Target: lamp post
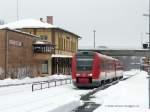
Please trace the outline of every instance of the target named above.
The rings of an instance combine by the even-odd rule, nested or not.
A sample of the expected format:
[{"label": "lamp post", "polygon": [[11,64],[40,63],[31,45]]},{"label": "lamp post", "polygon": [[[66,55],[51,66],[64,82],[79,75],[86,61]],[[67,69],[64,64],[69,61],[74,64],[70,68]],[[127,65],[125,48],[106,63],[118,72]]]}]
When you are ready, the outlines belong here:
[{"label": "lamp post", "polygon": [[97,31],[93,30],[94,34],[94,49],[95,47],[95,32]]}]

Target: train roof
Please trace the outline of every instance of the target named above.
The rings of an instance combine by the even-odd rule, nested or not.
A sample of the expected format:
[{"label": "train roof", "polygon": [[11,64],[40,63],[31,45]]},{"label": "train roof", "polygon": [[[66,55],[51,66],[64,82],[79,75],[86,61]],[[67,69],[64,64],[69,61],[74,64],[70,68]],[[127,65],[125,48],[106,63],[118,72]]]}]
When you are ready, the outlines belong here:
[{"label": "train roof", "polygon": [[76,55],[84,55],[82,54],[87,55],[89,55],[87,54],[92,55],[97,54],[98,55],[102,58],[113,60],[119,61],[119,60],[114,58],[110,56],[105,55],[97,52],[89,51],[79,51],[81,52],[77,52]]}]

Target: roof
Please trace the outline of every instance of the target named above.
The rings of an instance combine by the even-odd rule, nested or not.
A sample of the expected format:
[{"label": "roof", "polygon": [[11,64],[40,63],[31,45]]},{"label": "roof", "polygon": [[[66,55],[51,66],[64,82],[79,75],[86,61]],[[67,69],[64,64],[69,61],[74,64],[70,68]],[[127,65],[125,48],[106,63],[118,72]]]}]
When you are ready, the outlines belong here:
[{"label": "roof", "polygon": [[15,29],[30,28],[51,28],[56,27],[50,24],[46,23],[45,23],[35,19],[23,19],[25,20],[21,20],[6,24],[0,26],[1,29],[6,28]]},{"label": "roof", "polygon": [[66,32],[70,33],[78,37],[78,38],[82,38],[81,37],[74,33],[64,29],[56,26],[48,23],[42,22],[40,20],[32,19],[23,19],[25,20],[21,20],[14,22],[2,25],[0,25],[0,29],[8,28],[11,29],[16,29],[31,28],[46,28],[57,29],[62,30]]}]

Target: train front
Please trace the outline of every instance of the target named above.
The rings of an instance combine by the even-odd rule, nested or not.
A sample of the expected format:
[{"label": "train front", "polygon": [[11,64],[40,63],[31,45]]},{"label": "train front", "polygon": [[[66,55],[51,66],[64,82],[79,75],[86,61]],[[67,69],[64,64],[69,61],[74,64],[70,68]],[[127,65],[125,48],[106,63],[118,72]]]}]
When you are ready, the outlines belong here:
[{"label": "train front", "polygon": [[98,57],[95,52],[78,52],[77,54],[73,56],[72,63],[72,74],[73,84],[78,87],[80,88],[81,87],[95,87],[99,85],[99,81],[98,80],[100,71],[99,68],[99,61]]}]

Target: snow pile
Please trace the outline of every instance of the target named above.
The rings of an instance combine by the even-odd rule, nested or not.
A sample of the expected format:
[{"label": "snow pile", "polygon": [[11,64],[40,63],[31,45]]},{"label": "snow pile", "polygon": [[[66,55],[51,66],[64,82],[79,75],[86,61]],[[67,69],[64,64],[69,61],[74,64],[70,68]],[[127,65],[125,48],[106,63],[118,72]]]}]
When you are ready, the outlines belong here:
[{"label": "snow pile", "polygon": [[71,78],[71,76],[69,75],[61,75],[63,74],[57,75],[56,74],[54,75],[43,77],[39,77],[31,78],[27,77],[23,79],[14,79],[8,78],[4,80],[0,80],[0,86],[5,85],[19,84],[23,84],[36,82],[43,81],[51,80],[55,79],[53,80],[58,79],[62,79]]},{"label": "snow pile", "polygon": [[97,109],[93,112],[150,112],[150,110],[148,110],[148,83],[147,72],[141,71],[143,72],[135,71],[130,71],[130,75],[137,74],[132,77],[126,80],[122,81],[121,81],[117,84],[110,87],[109,88],[99,92],[95,95],[97,97],[94,99],[91,100],[97,103],[102,105]]}]

